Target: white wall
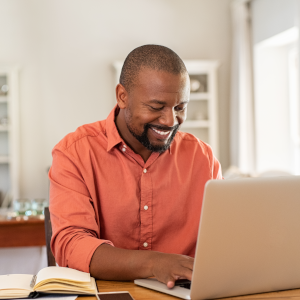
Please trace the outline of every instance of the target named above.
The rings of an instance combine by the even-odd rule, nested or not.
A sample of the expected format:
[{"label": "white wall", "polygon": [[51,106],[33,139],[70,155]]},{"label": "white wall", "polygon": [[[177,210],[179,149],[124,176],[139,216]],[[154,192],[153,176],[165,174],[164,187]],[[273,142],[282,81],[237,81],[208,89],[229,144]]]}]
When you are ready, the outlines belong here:
[{"label": "white wall", "polygon": [[126,0],[0,0],[0,64],[17,64],[21,66],[20,78],[21,158],[21,197],[46,197],[48,191],[46,170],[51,164],[51,150],[59,140],[82,124],[106,118],[115,102],[114,98],[113,71],[110,63],[116,60],[123,60],[129,52],[138,46],[150,43],[162,44],[171,48],[184,59],[216,59],[221,62],[219,81],[219,103],[220,161],[225,169],[229,164],[229,89],[230,43],[231,45],[229,0]]},{"label": "white wall", "polygon": [[0,248],[0,275],[13,274],[37,274],[37,272],[43,268],[47,267],[47,257],[46,246],[42,247],[29,247],[7,248]]}]

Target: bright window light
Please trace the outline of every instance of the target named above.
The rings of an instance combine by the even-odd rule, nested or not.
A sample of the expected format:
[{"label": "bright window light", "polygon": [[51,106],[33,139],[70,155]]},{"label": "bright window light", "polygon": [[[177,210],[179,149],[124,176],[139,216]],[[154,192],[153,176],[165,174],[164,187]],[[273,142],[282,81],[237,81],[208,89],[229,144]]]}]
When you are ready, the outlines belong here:
[{"label": "bright window light", "polygon": [[299,30],[297,27],[293,27],[283,32],[265,40],[257,44],[256,47],[264,48],[265,47],[277,47],[282,46],[293,43],[297,41],[299,36]]}]

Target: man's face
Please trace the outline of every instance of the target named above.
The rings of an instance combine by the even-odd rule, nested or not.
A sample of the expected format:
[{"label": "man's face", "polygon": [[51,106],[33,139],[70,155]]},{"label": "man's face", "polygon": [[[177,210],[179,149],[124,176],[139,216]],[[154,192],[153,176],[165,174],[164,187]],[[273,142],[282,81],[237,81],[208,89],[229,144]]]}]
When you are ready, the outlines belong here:
[{"label": "man's face", "polygon": [[128,96],[128,107],[125,113],[125,119],[129,132],[145,147],[150,151],[159,152],[163,152],[168,149],[180,125],[186,118],[187,107],[189,96],[189,79],[188,74],[181,74],[175,75],[171,73],[144,68],[140,71],[137,79]]}]

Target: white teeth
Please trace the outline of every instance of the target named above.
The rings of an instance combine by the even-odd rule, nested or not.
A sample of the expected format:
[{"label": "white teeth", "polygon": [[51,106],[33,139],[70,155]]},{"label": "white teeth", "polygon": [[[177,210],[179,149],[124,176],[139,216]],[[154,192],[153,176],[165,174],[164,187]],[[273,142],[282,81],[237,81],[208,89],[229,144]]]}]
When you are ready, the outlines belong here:
[{"label": "white teeth", "polygon": [[165,135],[164,136],[169,134],[171,132],[169,131],[159,131],[153,128],[150,129],[152,129],[156,132],[161,135]]}]

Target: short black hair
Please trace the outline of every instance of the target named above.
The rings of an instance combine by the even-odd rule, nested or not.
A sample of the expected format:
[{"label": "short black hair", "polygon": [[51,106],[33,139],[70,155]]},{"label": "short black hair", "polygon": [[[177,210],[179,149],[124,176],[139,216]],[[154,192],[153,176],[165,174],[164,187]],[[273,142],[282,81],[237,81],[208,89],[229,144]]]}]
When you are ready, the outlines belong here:
[{"label": "short black hair", "polygon": [[129,93],[134,84],[135,80],[138,75],[141,68],[148,68],[160,71],[164,71],[175,74],[180,74],[187,73],[186,68],[181,58],[172,50],[164,46],[158,45],[154,45],[150,44],[148,45],[144,45],[137,48],[130,52],[126,58],[122,68],[120,76],[119,83],[123,85]]}]

